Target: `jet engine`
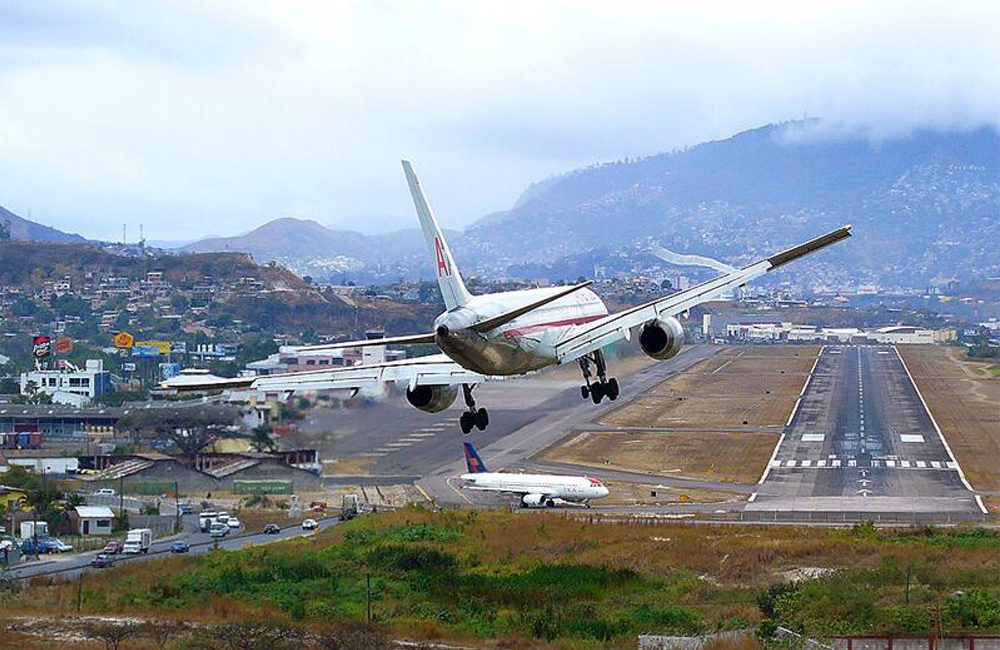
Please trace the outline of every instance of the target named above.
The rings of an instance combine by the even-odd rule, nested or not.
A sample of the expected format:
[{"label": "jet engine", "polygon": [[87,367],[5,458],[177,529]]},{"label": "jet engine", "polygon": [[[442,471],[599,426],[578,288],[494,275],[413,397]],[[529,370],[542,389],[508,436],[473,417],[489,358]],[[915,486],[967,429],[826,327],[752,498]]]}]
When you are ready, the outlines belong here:
[{"label": "jet engine", "polygon": [[425,412],[436,413],[446,409],[452,405],[456,399],[459,386],[441,385],[420,385],[406,391],[406,398],[410,405]]},{"label": "jet engine", "polygon": [[543,494],[531,493],[529,494],[525,494],[521,499],[523,507],[536,507],[534,508],[543,507],[554,507],[554,501],[550,498],[546,498]]},{"label": "jet engine", "polygon": [[681,349],[684,339],[684,331],[677,319],[672,316],[665,319],[653,319],[643,324],[639,334],[639,344],[644,353],[657,360],[665,360],[675,356]]}]

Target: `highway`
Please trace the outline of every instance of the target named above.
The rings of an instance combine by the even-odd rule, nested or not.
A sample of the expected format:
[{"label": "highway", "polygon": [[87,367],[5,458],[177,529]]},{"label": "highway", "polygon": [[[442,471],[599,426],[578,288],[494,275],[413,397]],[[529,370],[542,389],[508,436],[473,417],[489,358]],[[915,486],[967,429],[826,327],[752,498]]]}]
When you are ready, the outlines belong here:
[{"label": "highway", "polygon": [[799,514],[834,517],[906,518],[979,516],[982,512],[959,467],[935,427],[894,346],[825,346],[813,369],[800,402],[759,485],[746,508],[746,518],[790,517]]},{"label": "highway", "polygon": [[[171,554],[170,547],[175,541],[182,540],[187,541],[191,547],[189,553],[194,554],[206,553],[217,547],[226,550],[233,550],[301,537],[310,537],[313,533],[302,530],[300,520],[277,523],[282,527],[281,533],[274,535],[265,535],[261,533],[248,534],[244,531],[221,538],[217,542],[207,533],[181,534],[153,542],[148,553],[136,555],[116,555],[116,566],[128,562],[145,561]],[[100,551],[94,551],[85,553],[61,555],[44,555],[40,561],[27,561],[14,566],[4,574],[7,579],[21,579],[39,576],[56,576],[71,578],[78,576],[81,571],[101,571],[90,566],[90,562]],[[320,531],[340,523],[339,516],[317,519]],[[197,527],[197,515],[187,515],[184,522],[190,527]]]}]

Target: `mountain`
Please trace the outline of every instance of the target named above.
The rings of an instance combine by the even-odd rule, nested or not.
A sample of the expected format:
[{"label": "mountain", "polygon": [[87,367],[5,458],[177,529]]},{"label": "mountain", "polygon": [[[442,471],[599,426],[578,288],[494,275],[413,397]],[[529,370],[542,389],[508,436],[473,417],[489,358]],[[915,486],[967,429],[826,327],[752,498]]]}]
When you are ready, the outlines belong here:
[{"label": "mountain", "polygon": [[[583,168],[530,185],[508,211],[489,214],[459,233],[449,233],[449,242],[464,273],[493,277],[545,277],[554,280],[602,274],[654,273],[668,266],[649,252],[655,243],[678,253],[704,255],[738,266],[846,223],[854,224],[854,239],[798,264],[795,274],[783,274],[775,280],[803,287],[852,288],[862,283],[917,288],[945,279],[971,280],[1000,276],[1000,258],[995,254],[1000,238],[1000,136],[991,128],[960,132],[919,131],[902,138],[874,140],[862,134],[831,134],[816,120],[765,126],[680,151]],[[260,262],[275,260],[296,272],[323,281],[349,279],[362,282],[433,277],[418,228],[377,236],[328,229],[313,221],[280,218],[242,236],[204,240],[182,248],[186,251],[244,251]]]},{"label": "mountain", "polygon": [[[866,282],[921,287],[939,277],[975,278],[1000,275],[1000,261],[994,253],[1000,240],[1000,136],[992,129],[948,133],[921,131],[900,139],[873,141],[863,136],[823,135],[818,122],[796,122],[759,128],[681,151],[578,170],[531,186],[508,212],[492,214],[469,227],[455,250],[470,256],[509,272],[567,277],[567,268],[582,257],[591,265],[626,271],[654,241],[674,251],[719,257],[731,264],[742,263],[845,223],[853,223],[855,239],[806,261],[795,273],[815,285]],[[502,258],[490,260],[485,251],[505,251]]]},{"label": "mountain", "polygon": [[181,252],[215,252],[236,251],[249,253],[260,263],[274,261],[287,267],[300,275],[308,275],[320,281],[335,281],[346,275],[355,280],[376,280],[380,278],[395,281],[402,275],[409,275],[417,263],[413,258],[424,255],[419,228],[382,235],[367,236],[356,231],[332,230],[314,221],[291,218],[280,218],[269,222],[243,235],[232,237],[220,237],[201,240],[182,247]]},{"label": "mountain", "polygon": [[9,228],[11,238],[18,240],[72,243],[82,243],[87,240],[76,234],[66,233],[53,228],[30,221],[0,206],[0,224]]}]

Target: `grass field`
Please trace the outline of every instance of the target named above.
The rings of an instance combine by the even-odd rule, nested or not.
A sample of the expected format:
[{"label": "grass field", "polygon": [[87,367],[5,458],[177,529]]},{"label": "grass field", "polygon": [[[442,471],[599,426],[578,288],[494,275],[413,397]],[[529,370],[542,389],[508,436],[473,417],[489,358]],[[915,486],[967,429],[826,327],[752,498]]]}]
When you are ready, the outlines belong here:
[{"label": "grass field", "polygon": [[898,346],[899,351],[965,474],[975,490],[1000,491],[1000,377],[996,377],[992,371],[996,364],[966,360],[963,349],[940,346]]},{"label": "grass field", "polygon": [[737,432],[651,432],[633,433],[611,432],[583,432],[573,434],[542,451],[535,457],[545,460],[588,466],[697,479],[741,483],[753,483],[757,481],[778,439],[778,433]]},{"label": "grass field", "polygon": [[[416,507],[365,517],[312,537],[244,551],[154,560],[86,575],[81,613],[190,621],[210,626],[235,621],[279,621],[309,627],[366,617],[366,574],[371,576],[372,611],[377,622],[399,639],[442,639],[469,646],[490,642],[490,647],[634,648],[637,633],[686,634],[780,624],[820,637],[839,634],[931,634],[939,621],[942,634],[1000,633],[1000,536],[982,529],[880,531],[864,524],[853,529],[739,527],[661,523],[613,523],[592,515],[547,512],[455,511],[434,513]],[[77,583],[39,579],[19,592],[3,592],[4,616],[39,615],[53,620],[76,613]]]}]

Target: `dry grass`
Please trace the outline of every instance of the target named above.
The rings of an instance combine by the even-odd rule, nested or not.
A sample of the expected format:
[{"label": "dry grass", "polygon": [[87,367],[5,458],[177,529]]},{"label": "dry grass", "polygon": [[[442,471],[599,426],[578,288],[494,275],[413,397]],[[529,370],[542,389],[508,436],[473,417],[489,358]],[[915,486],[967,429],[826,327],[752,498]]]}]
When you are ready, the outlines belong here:
[{"label": "dry grass", "polygon": [[749,346],[741,348],[731,348],[668,379],[622,408],[614,411],[601,420],[603,424],[618,427],[718,430],[783,426],[818,352],[817,346]]},{"label": "dry grass", "polygon": [[1000,377],[993,376],[991,364],[965,360],[960,349],[935,346],[899,346],[899,350],[942,432],[971,484],[978,490],[993,491],[1000,490]]},{"label": "dry grass", "polygon": [[351,457],[349,458],[340,458],[334,459],[330,462],[323,465],[323,475],[341,475],[356,476],[367,475],[375,463],[376,458],[364,457]]},{"label": "dry grass", "polygon": [[746,501],[747,496],[746,492],[686,488],[665,486],[652,483],[638,483],[604,480],[605,485],[611,490],[609,496],[596,503],[602,506],[663,505],[686,503],[730,503]]},{"label": "dry grass", "polygon": [[573,434],[541,452],[537,457],[547,460],[572,464],[698,479],[740,483],[753,483],[760,477],[778,439],[778,434],[751,432],[720,432],[709,433],[697,432],[669,433],[648,432],[640,433],[588,432]]}]

